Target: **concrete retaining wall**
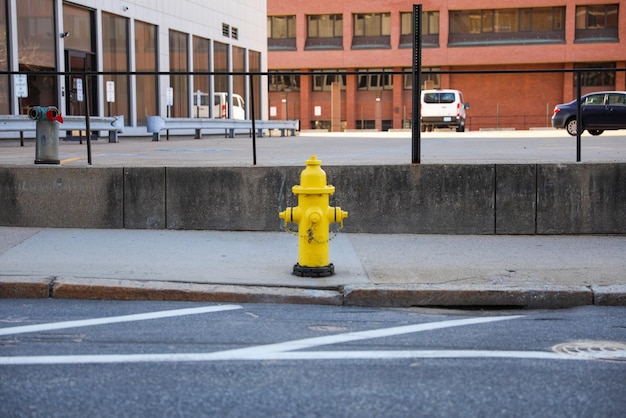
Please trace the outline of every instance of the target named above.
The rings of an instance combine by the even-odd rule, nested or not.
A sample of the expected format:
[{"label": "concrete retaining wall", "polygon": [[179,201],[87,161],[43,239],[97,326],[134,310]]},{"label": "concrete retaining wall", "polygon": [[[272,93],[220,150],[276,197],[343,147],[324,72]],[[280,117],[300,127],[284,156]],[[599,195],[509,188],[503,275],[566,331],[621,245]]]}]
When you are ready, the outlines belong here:
[{"label": "concrete retaining wall", "polygon": [[[329,182],[337,188],[330,203],[350,212],[345,223],[344,232],[439,234],[626,234],[626,163],[611,164],[417,165],[370,166],[324,166]],[[276,231],[282,227],[277,212],[298,203],[290,188],[298,182],[303,167],[157,167],[117,168],[37,166],[33,167],[0,167],[0,226],[103,228],[231,230]]]}]

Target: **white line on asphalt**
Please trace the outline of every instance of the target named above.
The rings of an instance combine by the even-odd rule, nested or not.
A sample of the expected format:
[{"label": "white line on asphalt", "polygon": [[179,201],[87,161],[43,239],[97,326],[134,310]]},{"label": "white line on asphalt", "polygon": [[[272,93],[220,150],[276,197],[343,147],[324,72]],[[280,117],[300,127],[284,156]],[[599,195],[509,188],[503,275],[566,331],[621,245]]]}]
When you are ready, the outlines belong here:
[{"label": "white line on asphalt", "polygon": [[346,333],[278,343],[239,349],[230,350],[222,353],[231,353],[229,352],[242,353],[250,352],[257,353],[262,352],[267,353],[282,352],[306,349],[319,346],[342,343],[359,340],[386,337],[404,334],[427,331],[446,328],[473,325],[515,319],[522,316],[506,316],[474,318],[451,320],[409,325],[396,327]]},{"label": "white line on asphalt", "polygon": [[73,364],[102,364],[125,363],[171,362],[243,361],[314,360],[345,360],[368,359],[380,360],[395,359],[453,359],[486,358],[530,359],[545,360],[593,360],[590,358],[571,356],[561,353],[536,351],[468,350],[404,350],[400,351],[347,351],[295,352],[231,353],[178,353],[113,355],[44,356],[0,357],[0,365],[50,365]]},{"label": "white line on asphalt", "polygon": [[236,305],[223,305],[221,306],[212,306],[163,311],[129,315],[81,320],[42,324],[14,327],[0,328],[0,336],[7,335],[63,329],[81,327],[109,324],[134,321],[138,321],[156,319],[180,316],[190,315],[241,309],[243,307]]},{"label": "white line on asphalt", "polygon": [[351,351],[293,352],[297,350],[338,343],[399,335],[460,326],[464,326],[515,319],[521,316],[501,316],[497,317],[474,318],[444,321],[419,324],[326,336],[244,348],[211,353],[181,353],[109,355],[44,356],[0,357],[0,365],[68,364],[111,363],[169,362],[222,361],[260,360],[369,359],[418,358],[483,358],[492,357],[552,359],[572,359],[564,354],[544,352],[453,350],[444,350],[374,351]]}]

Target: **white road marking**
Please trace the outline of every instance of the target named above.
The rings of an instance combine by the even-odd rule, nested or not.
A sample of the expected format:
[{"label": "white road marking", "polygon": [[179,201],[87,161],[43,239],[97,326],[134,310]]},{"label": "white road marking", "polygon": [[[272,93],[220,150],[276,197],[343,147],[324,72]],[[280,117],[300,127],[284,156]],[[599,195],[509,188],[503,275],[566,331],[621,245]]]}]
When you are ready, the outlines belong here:
[{"label": "white road marking", "polygon": [[0,336],[34,332],[48,331],[53,330],[82,327],[135,321],[139,321],[197,314],[225,311],[239,309],[243,307],[236,305],[223,305],[221,306],[212,306],[163,311],[145,313],[112,317],[98,318],[83,320],[70,321],[32,325],[15,327],[0,328]]},{"label": "white road marking", "polygon": [[71,364],[165,362],[230,361],[253,360],[314,360],[343,359],[387,359],[410,358],[491,358],[573,359],[572,357],[557,353],[545,352],[459,350],[411,350],[389,351],[322,351],[318,352],[294,351],[326,345],[406,334],[446,328],[479,324],[515,319],[522,316],[500,316],[451,320],[340,334],[230,350],[211,353],[180,353],[108,355],[39,356],[0,357],[0,365]]},{"label": "white road marking", "polygon": [[73,364],[101,364],[124,363],[168,362],[195,362],[228,361],[312,360],[394,359],[452,359],[485,358],[535,359],[548,360],[591,360],[586,358],[570,356],[564,354],[538,351],[462,350],[403,350],[399,351],[356,351],[282,352],[240,353],[226,352],[208,353],[146,354],[114,355],[43,356],[0,357],[0,365],[50,365]]},{"label": "white road marking", "polygon": [[338,334],[286,342],[231,350],[224,352],[244,353],[249,352],[258,353],[262,352],[267,353],[283,352],[306,349],[319,346],[342,343],[359,340],[386,337],[404,334],[420,332],[446,328],[479,324],[500,321],[515,319],[522,316],[501,316],[497,317],[488,317],[451,320],[387,328]]}]

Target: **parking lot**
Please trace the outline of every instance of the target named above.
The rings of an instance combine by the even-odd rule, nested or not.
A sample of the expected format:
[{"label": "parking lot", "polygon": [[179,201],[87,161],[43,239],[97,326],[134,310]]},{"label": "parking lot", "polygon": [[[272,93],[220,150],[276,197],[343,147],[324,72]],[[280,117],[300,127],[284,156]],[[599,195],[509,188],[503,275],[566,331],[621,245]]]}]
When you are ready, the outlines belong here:
[{"label": "parking lot", "polygon": [[[421,164],[543,163],[576,163],[576,138],[570,136],[563,130],[547,128],[527,131],[474,131],[459,133],[448,130],[421,133]],[[263,166],[293,165],[300,166],[311,155],[316,155],[326,165],[411,164],[412,132],[348,132],[336,133],[305,131],[294,137],[265,136],[256,138],[256,165]],[[254,166],[253,139],[246,133],[238,133],[237,138],[226,138],[222,135],[206,135],[201,139],[195,139],[191,136],[170,136],[170,140],[152,141],[150,137],[121,137],[118,143],[109,143],[105,137],[92,142],[92,164],[98,166]],[[586,132],[582,137],[581,162],[626,162],[626,130],[604,132],[601,136],[592,136]],[[1,139],[0,144],[0,165],[34,165],[35,143],[33,139],[27,139],[21,148],[19,139]],[[87,166],[87,142],[60,140],[59,149],[61,164],[68,166]]]}]

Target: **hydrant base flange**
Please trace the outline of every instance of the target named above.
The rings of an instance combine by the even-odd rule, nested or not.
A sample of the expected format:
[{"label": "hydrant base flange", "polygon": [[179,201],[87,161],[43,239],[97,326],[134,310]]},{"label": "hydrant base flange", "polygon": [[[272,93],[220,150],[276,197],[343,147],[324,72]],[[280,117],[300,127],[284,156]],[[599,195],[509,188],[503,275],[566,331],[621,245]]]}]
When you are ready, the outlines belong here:
[{"label": "hydrant base flange", "polygon": [[58,165],[60,164],[60,160],[55,160],[45,159],[47,160],[41,159],[37,159],[33,162],[36,164],[47,164]]},{"label": "hydrant base flange", "polygon": [[308,267],[302,266],[301,267],[299,263],[294,265],[293,270],[293,274],[302,277],[326,277],[334,275],[334,266],[332,263],[327,266],[319,267]]}]

